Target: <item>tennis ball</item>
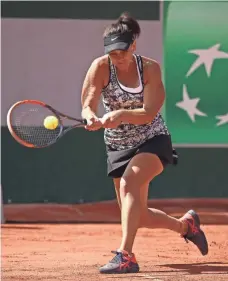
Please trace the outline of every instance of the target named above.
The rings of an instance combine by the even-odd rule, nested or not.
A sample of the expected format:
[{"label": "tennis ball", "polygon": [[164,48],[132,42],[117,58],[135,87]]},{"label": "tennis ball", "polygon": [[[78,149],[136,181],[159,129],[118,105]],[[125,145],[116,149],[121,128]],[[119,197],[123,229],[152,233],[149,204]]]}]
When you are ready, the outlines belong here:
[{"label": "tennis ball", "polygon": [[44,127],[47,129],[52,130],[56,129],[59,123],[58,119],[54,116],[47,116],[44,120]]}]

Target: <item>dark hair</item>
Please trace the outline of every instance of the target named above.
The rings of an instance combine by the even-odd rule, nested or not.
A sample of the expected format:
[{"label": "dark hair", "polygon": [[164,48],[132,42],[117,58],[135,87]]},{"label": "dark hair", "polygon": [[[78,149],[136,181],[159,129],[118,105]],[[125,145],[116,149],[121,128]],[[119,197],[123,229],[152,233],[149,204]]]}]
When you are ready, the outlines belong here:
[{"label": "dark hair", "polygon": [[117,34],[121,33],[130,32],[133,34],[133,38],[135,39],[140,36],[141,30],[139,24],[133,17],[132,18],[128,12],[124,12],[118,19],[117,22],[110,25],[106,27],[106,28],[103,35],[104,38],[108,36],[113,34]]}]

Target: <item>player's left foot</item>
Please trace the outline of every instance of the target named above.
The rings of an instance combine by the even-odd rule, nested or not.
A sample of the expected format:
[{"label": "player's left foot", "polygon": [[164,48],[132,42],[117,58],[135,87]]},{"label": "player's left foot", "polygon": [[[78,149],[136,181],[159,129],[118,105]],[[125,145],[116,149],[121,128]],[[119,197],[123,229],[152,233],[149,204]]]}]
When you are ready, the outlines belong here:
[{"label": "player's left foot", "polygon": [[110,262],[103,266],[99,268],[100,273],[111,274],[116,274],[131,273],[135,273],[139,272],[139,266],[137,262],[134,254],[130,255],[127,254],[129,253],[120,252],[116,251],[112,251],[112,253],[116,254],[115,256]]},{"label": "player's left foot", "polygon": [[187,223],[188,227],[187,233],[184,235],[181,236],[186,240],[186,242],[190,241],[196,245],[200,251],[202,255],[207,255],[208,251],[208,245],[206,237],[203,231],[201,230],[200,225],[200,220],[198,214],[193,210],[189,210],[181,219],[181,220]]}]

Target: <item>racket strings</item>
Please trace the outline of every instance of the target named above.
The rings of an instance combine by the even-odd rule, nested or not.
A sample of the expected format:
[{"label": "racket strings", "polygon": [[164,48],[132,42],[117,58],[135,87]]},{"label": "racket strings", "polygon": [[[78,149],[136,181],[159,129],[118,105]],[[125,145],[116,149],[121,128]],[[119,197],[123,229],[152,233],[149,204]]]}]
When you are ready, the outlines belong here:
[{"label": "racket strings", "polygon": [[25,142],[33,145],[39,147],[47,146],[49,144],[55,141],[61,132],[61,126],[59,125],[54,129],[51,130],[44,127],[44,121],[46,117],[51,116],[56,116],[53,112],[47,108],[41,105],[31,104],[22,104],[13,110],[11,117],[11,125],[14,132],[21,140]]}]

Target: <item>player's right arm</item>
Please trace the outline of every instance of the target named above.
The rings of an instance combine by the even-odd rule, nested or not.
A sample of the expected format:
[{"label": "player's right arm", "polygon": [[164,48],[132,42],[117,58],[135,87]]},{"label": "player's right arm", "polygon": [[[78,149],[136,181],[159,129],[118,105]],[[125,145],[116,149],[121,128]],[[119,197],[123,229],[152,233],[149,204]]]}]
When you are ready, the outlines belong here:
[{"label": "player's right arm", "polygon": [[88,70],[83,84],[81,98],[82,110],[81,114],[83,118],[87,120],[87,124],[86,129],[91,130],[96,130],[101,129],[102,125],[97,115],[97,110],[101,92],[105,84],[106,77],[108,74],[107,68],[107,64],[103,56],[94,60]]}]

